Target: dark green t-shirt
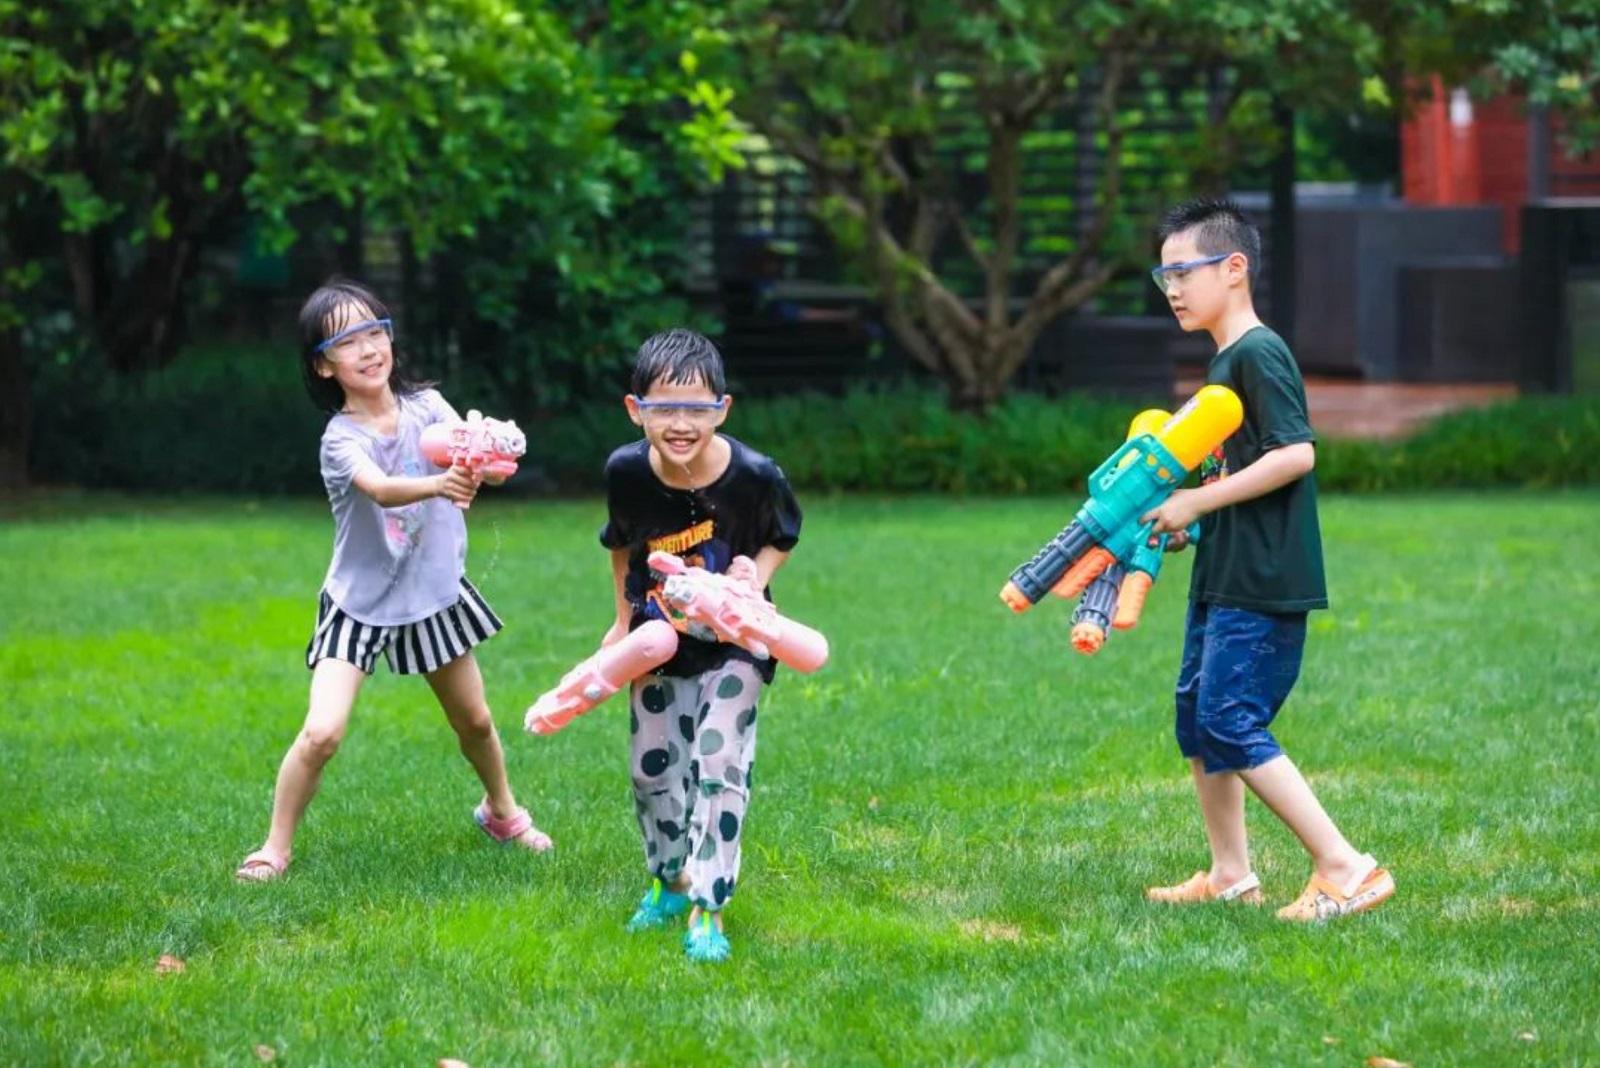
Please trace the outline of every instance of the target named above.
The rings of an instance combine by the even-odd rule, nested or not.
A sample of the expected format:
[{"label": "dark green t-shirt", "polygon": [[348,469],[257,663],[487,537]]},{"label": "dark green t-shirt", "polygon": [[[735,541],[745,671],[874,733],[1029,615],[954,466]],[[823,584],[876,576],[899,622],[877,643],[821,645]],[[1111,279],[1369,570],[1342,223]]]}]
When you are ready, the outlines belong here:
[{"label": "dark green t-shirt", "polygon": [[[1311,473],[1260,497],[1230,506],[1204,517],[1191,582],[1191,600],[1264,612],[1297,612],[1328,607],[1316,499],[1315,473]],[[1252,330],[1211,359],[1206,382],[1230,387],[1243,402],[1244,418],[1240,429],[1201,465],[1202,484],[1241,470],[1273,449],[1316,439],[1308,420],[1303,380],[1285,341],[1263,325]]]}]

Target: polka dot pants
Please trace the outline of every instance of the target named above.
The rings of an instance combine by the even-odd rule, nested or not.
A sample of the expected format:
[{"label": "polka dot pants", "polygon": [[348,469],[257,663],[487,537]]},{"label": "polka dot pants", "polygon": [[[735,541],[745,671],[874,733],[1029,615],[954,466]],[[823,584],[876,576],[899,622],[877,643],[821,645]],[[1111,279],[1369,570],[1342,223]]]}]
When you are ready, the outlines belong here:
[{"label": "polka dot pants", "polygon": [[756,717],[762,682],[753,664],[735,659],[714,670],[687,679],[651,675],[634,682],[631,695],[631,762],[636,812],[644,843],[647,868],[669,885],[686,869],[690,880],[689,897],[706,910],[719,910],[733,895],[739,871],[741,837],[756,746]]}]

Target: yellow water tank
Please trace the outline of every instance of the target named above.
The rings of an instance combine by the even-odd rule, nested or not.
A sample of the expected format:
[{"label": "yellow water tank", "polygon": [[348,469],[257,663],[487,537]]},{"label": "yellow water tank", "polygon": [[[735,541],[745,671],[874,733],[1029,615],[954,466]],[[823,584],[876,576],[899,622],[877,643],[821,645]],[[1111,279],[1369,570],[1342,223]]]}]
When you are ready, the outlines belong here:
[{"label": "yellow water tank", "polygon": [[[1156,433],[1157,438],[1189,472],[1194,470],[1206,456],[1236,431],[1242,423],[1243,413],[1242,403],[1234,392],[1225,386],[1211,384],[1203,387],[1170,418]],[[1141,413],[1139,419],[1150,413]]]}]

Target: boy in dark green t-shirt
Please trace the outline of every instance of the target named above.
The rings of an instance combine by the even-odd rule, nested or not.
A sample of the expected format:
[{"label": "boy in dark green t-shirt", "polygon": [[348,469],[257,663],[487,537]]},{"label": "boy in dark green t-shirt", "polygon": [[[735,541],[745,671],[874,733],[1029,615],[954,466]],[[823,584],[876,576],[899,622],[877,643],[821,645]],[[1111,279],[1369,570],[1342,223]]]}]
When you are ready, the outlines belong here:
[{"label": "boy in dark green t-shirt", "polygon": [[1202,465],[1200,488],[1179,490],[1148,516],[1158,533],[1170,533],[1169,550],[1186,547],[1185,528],[1204,516],[1192,578],[1185,643],[1176,695],[1178,745],[1190,762],[1212,855],[1211,867],[1176,885],[1150,888],[1149,899],[1172,903],[1233,900],[1261,904],[1259,881],[1250,868],[1244,813],[1246,785],[1297,835],[1314,862],[1314,872],[1300,897],[1277,912],[1285,920],[1321,920],[1374,908],[1394,894],[1393,876],[1344,838],[1268,729],[1300,673],[1308,610],[1327,608],[1314,475],[1315,451],[1301,376],[1286,343],[1256,317],[1250,283],[1260,261],[1260,236],[1232,201],[1202,198],[1174,208],[1160,227],[1162,265],[1151,272],[1185,331],[1207,330],[1219,349],[1208,368],[1207,382],[1232,388],[1244,404],[1244,420],[1239,430]]}]

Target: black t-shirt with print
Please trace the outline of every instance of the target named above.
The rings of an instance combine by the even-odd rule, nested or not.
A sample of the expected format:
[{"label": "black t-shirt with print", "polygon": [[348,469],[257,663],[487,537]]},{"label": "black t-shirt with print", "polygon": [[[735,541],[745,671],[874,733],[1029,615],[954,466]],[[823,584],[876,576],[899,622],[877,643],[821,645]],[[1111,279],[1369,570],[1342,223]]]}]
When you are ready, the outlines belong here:
[{"label": "black t-shirt with print", "polygon": [[[1263,496],[1224,508],[1203,518],[1191,584],[1191,600],[1264,612],[1298,612],[1328,607],[1317,506],[1315,472],[1311,472]],[[1241,470],[1275,448],[1316,440],[1308,419],[1303,379],[1285,341],[1263,325],[1252,330],[1211,359],[1206,381],[1230,387],[1243,402],[1244,420],[1239,430],[1202,464],[1202,484]]]},{"label": "black t-shirt with print", "polygon": [[[754,556],[767,545],[787,552],[798,542],[803,516],[785,475],[773,460],[729,436],[721,435],[733,449],[728,467],[718,479],[703,488],[688,491],[665,485],[650,466],[648,441],[642,440],[615,449],[605,465],[609,517],[598,538],[607,549],[629,549],[625,593],[633,610],[630,630],[661,614],[647,596],[660,585],[651,578],[646,560],[651,551],[664,550],[684,558],[687,563],[723,574],[734,556]],[[737,646],[703,640],[681,634],[678,653],[658,671],[673,677],[688,677],[715,669],[733,658],[756,663],[765,682],[771,682],[776,669],[773,660],[761,661]]]}]

